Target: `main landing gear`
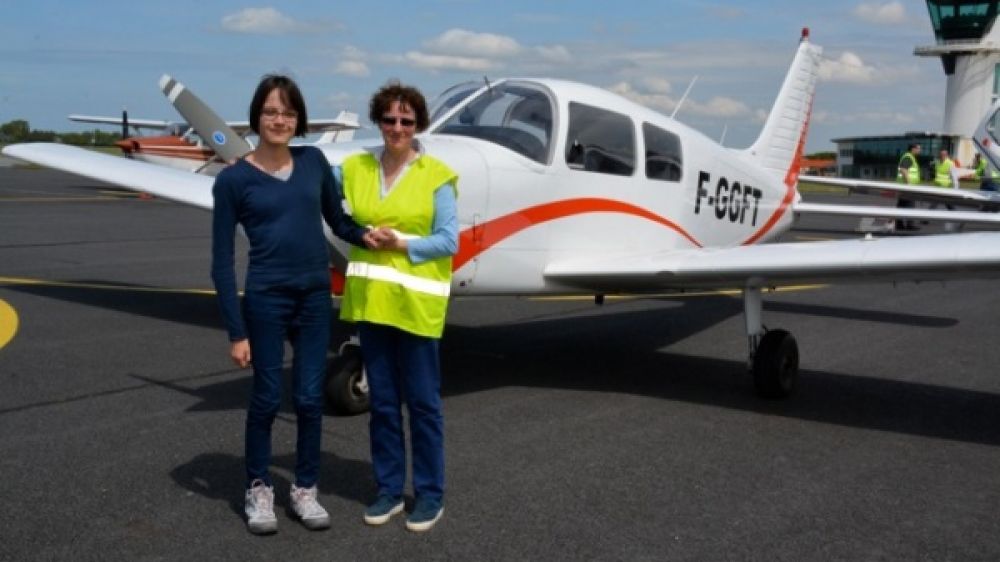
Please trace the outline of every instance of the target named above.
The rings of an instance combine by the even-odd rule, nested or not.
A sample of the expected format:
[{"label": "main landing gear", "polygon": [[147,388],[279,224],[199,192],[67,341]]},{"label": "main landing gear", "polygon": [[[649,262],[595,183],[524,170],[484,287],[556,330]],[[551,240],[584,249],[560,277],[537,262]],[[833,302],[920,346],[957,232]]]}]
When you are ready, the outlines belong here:
[{"label": "main landing gear", "polygon": [[328,364],[325,391],[328,402],[334,413],[341,415],[356,415],[366,412],[369,407],[369,392],[366,375],[360,349],[360,343],[357,336],[353,336],[342,344],[337,354]]},{"label": "main landing gear", "polygon": [[777,399],[789,397],[794,391],[798,376],[799,356],[797,343],[790,333],[782,329],[766,330],[761,321],[762,306],[761,289],[757,287],[748,287],[743,290],[745,316],[748,345],[748,369],[752,372],[756,393],[763,398]]}]

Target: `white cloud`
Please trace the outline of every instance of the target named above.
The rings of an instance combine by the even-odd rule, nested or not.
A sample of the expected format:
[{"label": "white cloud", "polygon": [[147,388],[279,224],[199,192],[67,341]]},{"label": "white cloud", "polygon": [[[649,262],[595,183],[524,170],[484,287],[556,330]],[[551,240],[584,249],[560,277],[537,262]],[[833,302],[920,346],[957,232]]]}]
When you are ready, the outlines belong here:
[{"label": "white cloud", "polygon": [[343,60],[336,65],[334,69],[334,73],[338,74],[356,77],[368,77],[371,73],[369,68],[365,62],[358,60]]},{"label": "white cloud", "polygon": [[[639,89],[627,81],[620,82],[607,89],[651,109],[657,110],[668,114],[672,113],[679,102],[661,90],[665,88],[669,89],[669,82],[648,78],[643,80],[644,86],[648,83],[662,91],[654,91],[648,88]],[[742,102],[725,96],[715,96],[706,102],[698,102],[689,97],[683,102],[680,112],[716,118],[751,117],[755,115],[748,106]]]},{"label": "white cloud", "polygon": [[265,34],[281,34],[305,29],[307,26],[298,22],[292,18],[283,14],[271,7],[264,8],[246,8],[238,12],[222,17],[222,28],[228,31],[240,33]]},{"label": "white cloud", "polygon": [[611,91],[646,107],[666,113],[671,113],[676,105],[676,100],[662,93],[643,92],[638,90],[630,83],[626,81],[622,81],[608,88]]},{"label": "white cloud", "polygon": [[645,77],[643,80],[643,85],[651,92],[661,94],[667,94],[671,92],[672,88],[671,83],[666,79],[655,77]]},{"label": "white cloud", "polygon": [[906,18],[905,8],[899,0],[886,3],[873,2],[860,4],[856,6],[853,12],[856,17],[866,22],[877,24],[895,24],[904,22]]},{"label": "white cloud", "polygon": [[879,80],[879,74],[875,67],[867,65],[857,54],[845,50],[837,60],[824,58],[821,62],[818,71],[821,80],[833,82],[868,83]]},{"label": "white cloud", "polygon": [[439,36],[424,43],[426,49],[437,54],[467,57],[508,57],[516,55],[523,49],[518,42],[512,38],[506,36],[488,33],[478,33],[456,28],[447,31]]},{"label": "white cloud", "polygon": [[404,54],[404,59],[415,67],[433,70],[441,70],[482,71],[491,70],[497,67],[497,63],[485,58],[477,57],[468,57],[445,55],[436,55],[428,54],[416,51],[412,51]]},{"label": "white cloud", "polygon": [[563,64],[571,62],[573,58],[570,52],[565,46],[559,45],[554,45],[552,46],[539,46],[534,49],[538,56],[539,56],[544,60],[552,63]]},{"label": "white cloud", "polygon": [[[693,112],[702,115],[717,117],[738,117],[751,115],[753,113],[749,107],[743,102],[724,96],[715,96],[706,103],[691,102]],[[682,107],[682,111],[686,109],[686,107]],[[689,102],[685,101],[685,106]]]}]

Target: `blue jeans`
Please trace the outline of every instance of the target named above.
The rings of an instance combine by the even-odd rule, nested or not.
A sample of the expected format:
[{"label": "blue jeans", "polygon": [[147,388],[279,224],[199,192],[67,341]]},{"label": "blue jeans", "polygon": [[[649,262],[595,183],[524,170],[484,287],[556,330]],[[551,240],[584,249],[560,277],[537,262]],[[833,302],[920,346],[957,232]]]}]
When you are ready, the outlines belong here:
[{"label": "blue jeans", "polygon": [[361,322],[358,326],[370,394],[370,436],[373,467],[379,495],[402,496],[406,473],[405,438],[402,423],[402,402],[406,403],[409,419],[413,468],[412,477],[415,497],[441,501],[444,489],[444,464],[443,419],[441,409],[438,340],[411,334],[390,326]]},{"label": "blue jeans", "polygon": [[323,390],[330,333],[331,311],[329,287],[294,288],[290,287],[271,287],[263,290],[248,289],[243,300],[244,317],[250,342],[253,368],[253,387],[246,420],[246,461],[247,483],[260,479],[271,485],[268,469],[271,459],[271,428],[281,404],[284,341],[289,340],[293,350],[292,374],[293,378],[294,406],[297,418],[297,457],[295,469],[296,486],[311,487],[318,481],[323,407]]}]

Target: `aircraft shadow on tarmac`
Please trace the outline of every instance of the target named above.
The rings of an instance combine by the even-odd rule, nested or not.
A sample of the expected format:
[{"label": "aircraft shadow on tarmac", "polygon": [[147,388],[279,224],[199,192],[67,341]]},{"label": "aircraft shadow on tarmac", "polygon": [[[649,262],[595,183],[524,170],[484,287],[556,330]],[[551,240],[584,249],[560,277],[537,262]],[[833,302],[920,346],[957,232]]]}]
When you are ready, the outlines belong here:
[{"label": "aircraft shadow on tarmac", "polygon": [[[743,312],[739,298],[718,297],[675,299],[676,308],[617,312],[606,306],[591,314],[558,315],[496,325],[471,327],[449,324],[442,345],[443,395],[452,396],[510,386],[549,388],[606,393],[609,401],[625,394],[704,404],[818,422],[987,444],[1000,444],[1000,395],[925,383],[803,369],[798,394],[786,401],[763,401],[754,396],[744,362],[677,354],[659,350]],[[160,319],[217,328],[221,326],[213,298],[189,294],[133,293],[119,294],[114,291],[38,286],[13,286],[13,290]],[[955,325],[955,319],[784,302],[766,302],[765,310],[940,328]],[[199,386],[154,380],[133,375],[140,380],[190,394],[199,400],[190,411],[212,411],[244,408],[249,391],[248,377]],[[336,321],[333,342],[342,341],[349,329]],[[291,412],[286,400],[283,412]]]}]

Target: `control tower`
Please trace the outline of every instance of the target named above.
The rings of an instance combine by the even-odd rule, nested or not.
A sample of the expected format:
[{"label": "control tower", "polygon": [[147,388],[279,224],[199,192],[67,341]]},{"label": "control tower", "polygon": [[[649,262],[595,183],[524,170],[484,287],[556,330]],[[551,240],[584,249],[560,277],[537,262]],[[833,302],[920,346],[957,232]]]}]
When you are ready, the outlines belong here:
[{"label": "control tower", "polygon": [[1000,5],[1000,1],[926,0],[936,39],[936,45],[915,48],[914,55],[940,57],[946,77],[946,94],[942,132],[961,137],[959,153],[963,162],[973,154],[971,144],[966,140],[973,135],[976,126],[1000,92],[1000,26],[994,26]]}]

